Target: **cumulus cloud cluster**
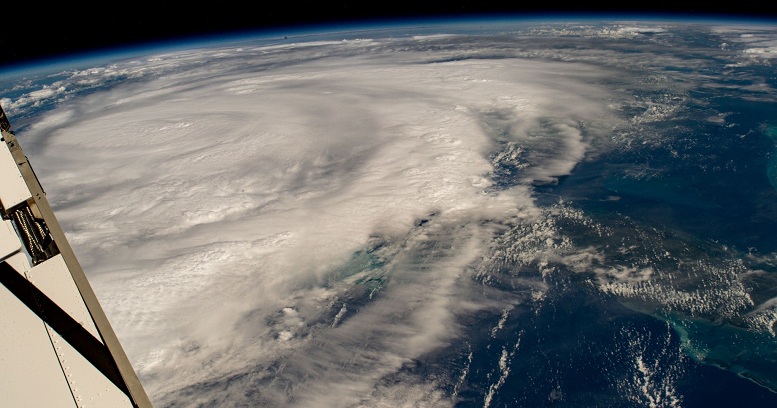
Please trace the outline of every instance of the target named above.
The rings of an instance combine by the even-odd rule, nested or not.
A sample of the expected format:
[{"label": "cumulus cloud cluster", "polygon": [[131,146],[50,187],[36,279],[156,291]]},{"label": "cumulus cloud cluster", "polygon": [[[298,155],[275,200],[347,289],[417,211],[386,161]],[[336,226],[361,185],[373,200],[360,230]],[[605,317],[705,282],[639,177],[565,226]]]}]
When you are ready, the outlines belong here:
[{"label": "cumulus cloud cluster", "polygon": [[[597,71],[587,66],[518,60],[424,63],[424,54],[338,56],[259,71],[239,67],[246,60],[238,54],[220,60],[222,74],[215,77],[207,66],[179,70],[81,99],[36,126],[55,129],[37,147],[35,162],[70,239],[151,394],[162,402],[169,393],[250,371],[260,377],[274,373],[278,386],[270,385],[261,397],[277,403],[291,397],[302,405],[309,398],[338,405],[359,402],[383,376],[456,336],[455,313],[464,306],[458,300],[468,298],[468,269],[489,242],[493,228],[483,221],[504,219],[533,206],[527,185],[567,174],[587,151],[578,122],[599,122],[610,114],[604,102],[607,91],[590,84]],[[384,241],[383,282],[371,300],[350,306],[348,296],[356,278],[342,271],[356,252],[366,250],[375,236]],[[490,193],[491,154],[505,140],[530,147],[535,156],[520,186]],[[349,272],[359,276],[379,273],[368,269]],[[543,126],[550,138],[532,134]],[[350,47],[320,43],[318,47]]]},{"label": "cumulus cloud cluster", "polygon": [[[20,109],[53,98],[69,98],[73,88],[82,94],[28,126],[25,147],[86,272],[151,398],[160,406],[194,406],[201,404],[292,406],[450,406],[454,402],[433,383],[421,382],[403,370],[421,356],[461,340],[458,316],[485,309],[503,317],[492,332],[501,331],[515,303],[544,300],[544,283],[533,281],[525,294],[492,298],[482,295],[491,270],[509,264],[565,264],[571,270],[596,271],[606,293],[629,290],[630,297],[651,297],[644,285],[656,272],[647,267],[593,266],[597,255],[573,245],[557,228],[555,215],[536,206],[532,186],[555,182],[588,157],[609,148],[649,142],[647,133],[628,138],[619,130],[660,120],[679,111],[686,99],[666,92],[630,94],[623,83],[653,90],[661,86],[643,83],[604,65],[626,59],[615,52],[584,62],[577,51],[507,49],[504,41],[488,49],[481,40],[452,35],[425,35],[403,40],[320,41],[287,45],[210,48],[134,60],[75,72],[41,91],[2,105]],[[667,29],[619,25],[597,33],[616,40],[664,33]],[[509,364],[521,343],[516,341],[502,350],[499,375],[485,406],[510,374]],[[475,46],[494,55],[471,58]],[[562,206],[566,218],[575,212]]]}]

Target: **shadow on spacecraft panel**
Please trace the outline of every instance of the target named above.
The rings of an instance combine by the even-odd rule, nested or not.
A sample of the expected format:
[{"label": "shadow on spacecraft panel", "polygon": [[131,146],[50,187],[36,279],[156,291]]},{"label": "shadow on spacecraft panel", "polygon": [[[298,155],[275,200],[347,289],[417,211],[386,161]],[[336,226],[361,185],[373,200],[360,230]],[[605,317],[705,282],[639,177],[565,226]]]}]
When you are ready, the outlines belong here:
[{"label": "shadow on spacecraft panel", "polygon": [[151,403],[115,334],[49,205],[44,192],[10,125],[8,118],[0,106],[0,130],[3,144],[0,148],[0,276],[0,356],[2,376],[0,383],[0,406],[9,407],[152,407]]}]

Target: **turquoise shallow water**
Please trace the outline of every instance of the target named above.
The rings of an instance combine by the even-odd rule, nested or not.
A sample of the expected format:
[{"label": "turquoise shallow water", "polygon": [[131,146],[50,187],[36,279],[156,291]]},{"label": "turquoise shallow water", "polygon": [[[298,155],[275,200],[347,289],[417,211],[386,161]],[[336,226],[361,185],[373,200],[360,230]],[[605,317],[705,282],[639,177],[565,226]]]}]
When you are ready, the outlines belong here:
[{"label": "turquoise shallow water", "polygon": [[[649,268],[653,273],[647,282],[618,286],[615,299],[632,311],[650,316],[657,321],[637,327],[643,338],[632,342],[642,344],[631,352],[658,368],[653,379],[662,378],[677,386],[678,393],[683,395],[683,406],[742,404],[754,406],[769,406],[777,401],[777,343],[768,309],[758,312],[759,306],[777,296],[777,269],[772,259],[777,247],[774,233],[777,229],[777,126],[762,124],[774,121],[774,104],[745,102],[733,96],[689,108],[687,116],[709,109],[737,112],[728,117],[729,126],[683,120],[657,130],[676,136],[656,145],[615,152],[581,164],[557,185],[539,188],[541,201],[549,203],[560,197],[580,208],[611,234],[605,240],[596,230],[564,225],[564,231],[581,247],[597,247],[604,255],[593,263],[595,267],[622,270]],[[728,400],[714,387],[721,387],[741,396]],[[764,319],[758,326],[752,323],[759,312]],[[657,322],[664,322],[670,329],[663,328]]]},{"label": "turquoise shallow water", "polygon": [[777,359],[777,344],[770,333],[757,333],[744,329],[700,319],[692,319],[675,316],[668,319],[674,329],[680,334],[682,346],[694,360],[703,363],[716,365],[743,377],[750,379],[772,390],[777,390],[777,372],[773,369]]},{"label": "turquoise shallow water", "polygon": [[[763,93],[748,90],[748,85],[762,82],[777,89],[772,66],[758,65],[733,68],[721,49],[721,39],[707,31],[661,27],[643,34],[613,26],[606,31],[574,26],[543,37],[543,26],[526,37],[512,38],[480,55],[493,39],[424,39],[418,49],[440,65],[470,59],[489,65],[513,57],[591,64],[592,73],[605,66],[613,69],[613,84],[600,84],[634,104],[620,107],[624,128],[605,130],[602,144],[583,123],[558,119],[531,130],[529,139],[511,133],[510,111],[499,110],[472,118],[500,133],[491,158],[502,157],[489,177],[495,186],[484,194],[499,194],[525,182],[525,173],[558,156],[565,146],[555,125],[576,122],[590,153],[557,183],[531,185],[541,217],[524,226],[514,220],[494,228],[501,232],[488,247],[516,256],[495,261],[492,253],[479,254],[457,282],[466,311],[444,323],[455,334],[441,347],[402,364],[402,368],[380,380],[380,386],[433,383],[458,407],[539,406],[593,407],[674,406],[777,406],[777,343],[767,314],[763,326],[749,325],[748,317],[777,294],[777,146],[777,126],[776,103]],[[417,221],[411,234],[424,236],[424,244],[410,248],[401,237],[376,236],[322,279],[326,288],[345,287],[343,298],[328,304],[320,328],[347,327],[349,319],[362,313],[397,283],[392,273],[399,258],[414,277],[453,255],[444,231],[428,235],[423,228],[440,222],[431,214]],[[98,82],[73,80],[56,97],[14,106],[16,131],[24,135],[38,116],[57,106],[67,106],[80,96],[98,94],[129,83],[142,87],[145,78],[117,75]],[[221,389],[233,395],[260,395],[277,382],[250,379],[268,371],[264,366],[255,371],[182,389],[179,400]],[[22,100],[37,88],[68,80],[70,72],[18,82],[3,82],[8,100]],[[670,58],[673,65],[643,71],[645,62]],[[354,347],[354,353],[382,346],[378,337]],[[289,374],[286,393],[309,378]],[[277,365],[292,366],[302,351]],[[390,318],[399,322],[408,317],[397,313]],[[527,254],[537,257],[523,263],[519,258]],[[608,40],[603,34],[629,34]],[[375,334],[387,322],[375,321]],[[535,241],[525,237],[541,230]]]}]

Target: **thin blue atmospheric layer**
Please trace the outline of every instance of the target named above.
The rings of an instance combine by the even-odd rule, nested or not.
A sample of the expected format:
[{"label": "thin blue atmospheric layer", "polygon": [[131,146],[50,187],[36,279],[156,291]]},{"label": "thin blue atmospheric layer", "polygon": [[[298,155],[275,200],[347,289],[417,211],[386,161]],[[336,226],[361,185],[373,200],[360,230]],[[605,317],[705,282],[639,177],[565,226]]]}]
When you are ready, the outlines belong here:
[{"label": "thin blue atmospheric layer", "polygon": [[[681,117],[645,126],[640,131],[654,139],[633,149],[620,149],[579,165],[557,184],[536,186],[538,203],[553,206],[561,199],[613,233],[607,242],[594,229],[557,219],[558,231],[573,242],[582,256],[589,247],[599,250],[599,269],[640,267],[653,269],[657,298],[647,291],[631,298],[601,292],[593,283],[598,278],[567,265],[555,265],[560,273],[544,275],[537,265],[509,265],[493,271],[479,284],[485,296],[504,297],[513,308],[497,313],[475,311],[455,323],[464,330],[449,346],[419,358],[385,381],[389,385],[408,371],[441,384],[458,407],[539,406],[673,406],[728,406],[777,407],[777,375],[774,371],[777,340],[769,331],[755,332],[740,319],[750,310],[736,309],[733,317],[721,316],[716,308],[696,315],[665,301],[663,295],[703,293],[721,295],[708,287],[717,283],[722,290],[742,271],[757,270],[762,273],[746,283],[755,308],[776,297],[777,266],[771,261],[756,262],[761,254],[777,254],[777,213],[777,130],[774,104],[728,95],[718,87],[693,94],[706,104],[690,105]],[[383,294],[391,279],[390,265],[404,245],[378,235],[326,278],[326,285],[348,288],[322,324],[333,327],[346,321]],[[518,161],[499,161],[492,177],[497,189],[507,189],[522,182],[525,165],[544,152],[522,150],[521,146],[504,142],[499,152]],[[74,85],[46,104],[20,106],[14,125],[24,127],[30,118],[69,97],[102,91],[129,78],[119,77],[96,84]],[[434,259],[443,237],[408,254],[423,259]],[[3,96],[14,100],[37,85],[32,83]],[[728,261],[734,268],[731,273],[704,274]],[[708,120],[716,112],[728,113],[724,125]],[[548,125],[532,136],[557,138]],[[707,36],[688,37],[697,46],[709,46]],[[417,229],[436,221],[432,214],[417,221]],[[676,264],[662,255],[669,252],[685,256]],[[727,299],[723,294],[718,308],[723,309]],[[692,68],[678,67],[675,71],[691,72]]]}]

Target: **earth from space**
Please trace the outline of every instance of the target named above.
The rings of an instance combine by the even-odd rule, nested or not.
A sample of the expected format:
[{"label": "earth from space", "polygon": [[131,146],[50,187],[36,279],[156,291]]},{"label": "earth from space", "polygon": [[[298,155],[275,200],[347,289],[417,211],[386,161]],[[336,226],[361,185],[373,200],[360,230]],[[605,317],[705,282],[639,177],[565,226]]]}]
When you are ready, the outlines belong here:
[{"label": "earth from space", "polygon": [[486,19],[323,27],[153,45],[0,72],[0,100],[95,291],[152,402],[158,407],[228,406],[307,407],[653,407],[777,407],[777,24],[755,20],[627,19]]}]

